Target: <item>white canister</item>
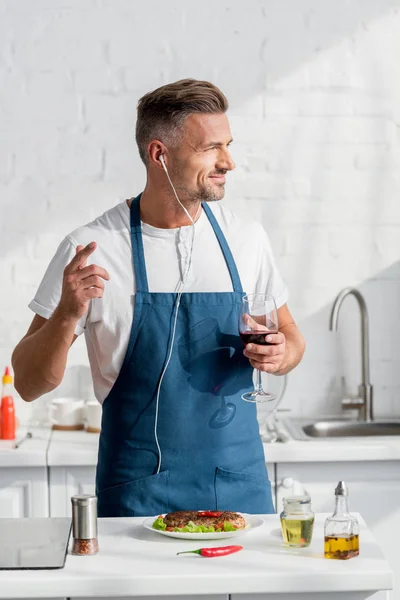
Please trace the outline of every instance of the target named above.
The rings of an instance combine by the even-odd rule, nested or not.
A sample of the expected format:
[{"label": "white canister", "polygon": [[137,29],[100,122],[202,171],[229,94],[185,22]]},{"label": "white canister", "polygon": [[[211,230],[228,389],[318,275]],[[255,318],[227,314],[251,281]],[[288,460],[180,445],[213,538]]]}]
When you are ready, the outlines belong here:
[{"label": "white canister", "polygon": [[78,430],[83,428],[84,418],[84,401],[81,399],[66,397],[61,398],[56,398],[51,401],[49,408],[49,419],[54,429]]},{"label": "white canister", "polygon": [[99,433],[101,428],[102,411],[102,407],[100,403],[96,400],[91,400],[86,403],[85,410],[85,428],[87,432],[95,433]]}]

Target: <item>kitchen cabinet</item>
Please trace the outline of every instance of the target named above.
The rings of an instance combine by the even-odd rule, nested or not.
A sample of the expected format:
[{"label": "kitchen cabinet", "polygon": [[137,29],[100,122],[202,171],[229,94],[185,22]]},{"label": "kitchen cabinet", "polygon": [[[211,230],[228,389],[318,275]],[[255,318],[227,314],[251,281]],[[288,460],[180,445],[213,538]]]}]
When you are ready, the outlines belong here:
[{"label": "kitchen cabinet", "polygon": [[[400,470],[398,461],[372,462],[284,463],[276,465],[277,487],[277,500],[278,512],[281,511],[283,497],[295,493],[307,493],[311,496],[313,512],[333,512],[334,504],[334,488],[339,480],[345,481],[349,489],[348,503],[350,512],[360,512],[379,544],[395,575],[395,582],[394,591],[386,597],[394,600],[400,598],[400,555],[397,544],[397,536],[400,529]],[[360,547],[362,550],[362,539],[360,539]]]},{"label": "kitchen cabinet", "polygon": [[50,467],[49,472],[50,498],[50,516],[55,517],[71,516],[71,496],[78,494],[95,494],[95,475],[96,469],[92,466],[68,466],[66,467]]},{"label": "kitchen cabinet", "polygon": [[0,468],[0,518],[49,517],[48,494],[47,467],[22,467],[4,468]]},{"label": "kitchen cabinet", "polygon": [[272,463],[266,463],[266,465],[270,482],[271,486],[271,489],[273,504],[276,511],[276,493],[275,472],[275,465]]}]

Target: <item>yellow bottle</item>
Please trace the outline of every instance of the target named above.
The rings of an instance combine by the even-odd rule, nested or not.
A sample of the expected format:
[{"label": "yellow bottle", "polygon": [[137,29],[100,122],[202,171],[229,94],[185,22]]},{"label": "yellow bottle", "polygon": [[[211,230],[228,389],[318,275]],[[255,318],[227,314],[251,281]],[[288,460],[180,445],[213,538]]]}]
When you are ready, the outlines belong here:
[{"label": "yellow bottle", "polygon": [[332,516],[326,519],[324,531],[325,536],[324,541],[324,557],[330,559],[346,560],[359,555],[359,525],[357,519],[353,516],[349,514],[347,504],[348,490],[346,484],[340,480],[335,490],[335,510]]}]

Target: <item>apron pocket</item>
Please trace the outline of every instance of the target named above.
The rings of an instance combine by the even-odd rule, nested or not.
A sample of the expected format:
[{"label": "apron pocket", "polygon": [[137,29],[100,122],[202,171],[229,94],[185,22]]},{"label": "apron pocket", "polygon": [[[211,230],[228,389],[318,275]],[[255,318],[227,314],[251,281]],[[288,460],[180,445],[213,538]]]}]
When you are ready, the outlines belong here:
[{"label": "apron pocket", "polygon": [[216,509],[219,510],[241,512],[253,514],[272,514],[275,512],[272,500],[270,480],[268,478],[251,474],[229,471],[217,466],[215,480]]},{"label": "apron pocket", "polygon": [[148,516],[158,515],[169,511],[169,496],[168,491],[169,471],[167,470],[148,477],[109,487],[97,492],[98,500],[98,513],[99,517],[125,517]]}]

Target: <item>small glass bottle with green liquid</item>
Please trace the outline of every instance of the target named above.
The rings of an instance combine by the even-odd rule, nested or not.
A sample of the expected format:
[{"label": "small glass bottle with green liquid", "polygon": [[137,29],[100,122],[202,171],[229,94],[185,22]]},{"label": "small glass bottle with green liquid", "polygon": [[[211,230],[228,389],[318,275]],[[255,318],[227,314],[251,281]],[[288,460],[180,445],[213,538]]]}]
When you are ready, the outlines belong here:
[{"label": "small glass bottle with green liquid", "polygon": [[314,514],[311,509],[311,500],[309,496],[305,495],[294,495],[283,499],[283,510],[280,515],[281,525],[284,542],[286,546],[299,548],[306,547],[311,543],[314,521]]},{"label": "small glass bottle with green liquid", "polygon": [[332,516],[326,519],[324,531],[324,557],[330,559],[346,560],[355,557],[359,555],[359,525],[357,519],[349,514],[347,502],[348,492],[346,484],[340,480],[335,490],[335,510]]}]

